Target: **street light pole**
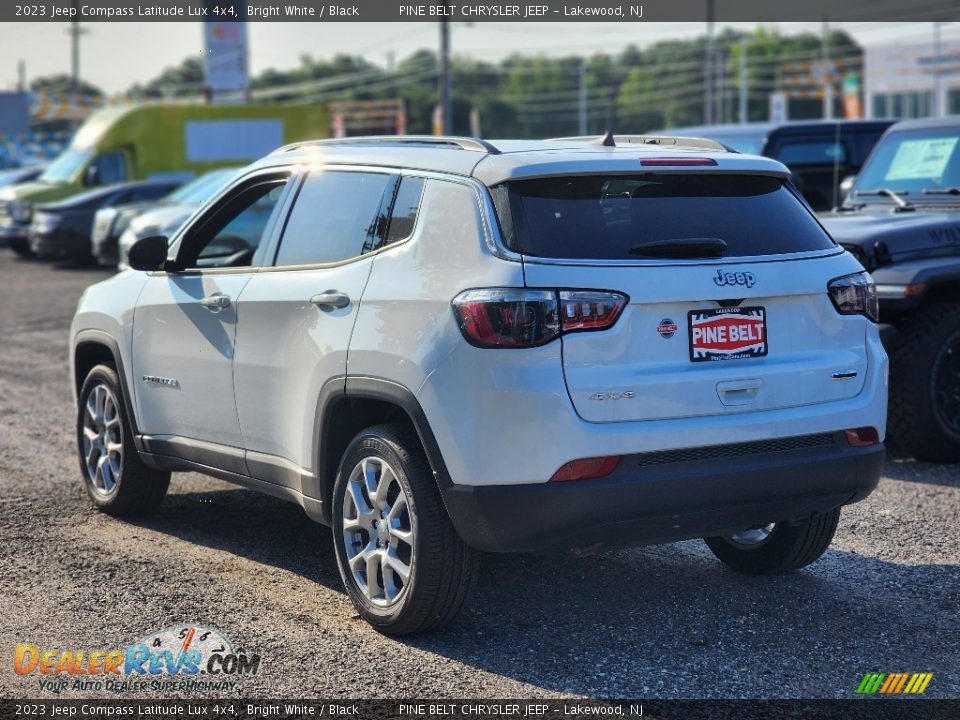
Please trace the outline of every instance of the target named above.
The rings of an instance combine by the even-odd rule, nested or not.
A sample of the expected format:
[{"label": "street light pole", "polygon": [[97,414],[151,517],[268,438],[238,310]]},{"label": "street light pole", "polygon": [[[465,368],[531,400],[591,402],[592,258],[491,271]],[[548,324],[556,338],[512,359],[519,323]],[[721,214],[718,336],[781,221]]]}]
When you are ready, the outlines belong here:
[{"label": "street light pole", "polygon": [[453,111],[451,67],[450,60],[450,30],[449,21],[445,18],[440,21],[440,52],[439,61],[438,92],[440,116],[440,135],[452,135],[452,115]]},{"label": "street light pole", "polygon": [[714,107],[713,92],[714,86],[714,0],[707,0],[707,33],[705,55],[705,88],[704,109],[705,125],[713,125]]},{"label": "street light pole", "polygon": [[587,102],[586,79],[587,62],[585,58],[581,58],[580,62],[579,71],[578,114],[578,134],[582,136],[587,135]]},{"label": "street light pole", "polygon": [[934,78],[933,89],[933,113],[934,117],[942,117],[944,114],[944,106],[941,96],[942,88],[941,65],[942,60],[941,31],[942,22],[933,22],[934,59],[933,78]]},{"label": "street light pole", "polygon": [[739,123],[748,123],[748,82],[749,78],[748,71],[748,44],[746,38],[740,41],[739,64]]}]

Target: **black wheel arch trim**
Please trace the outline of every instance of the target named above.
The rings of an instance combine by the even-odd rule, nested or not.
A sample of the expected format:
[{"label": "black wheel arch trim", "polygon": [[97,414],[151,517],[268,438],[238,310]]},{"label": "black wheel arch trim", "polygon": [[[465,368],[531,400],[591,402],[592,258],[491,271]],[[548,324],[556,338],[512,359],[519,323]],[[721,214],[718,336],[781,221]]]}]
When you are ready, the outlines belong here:
[{"label": "black wheel arch trim", "polygon": [[135,445],[138,451],[143,451],[140,439],[140,433],[135,411],[132,392],[128,384],[121,352],[115,338],[105,331],[93,329],[78,331],[73,344],[71,362],[72,376],[71,380],[78,394],[85,378],[78,378],[76,363],[79,350],[83,345],[102,345],[111,353],[121,386],[124,407],[134,439]]},{"label": "black wheel arch trim", "polygon": [[[307,494],[322,500],[329,497],[335,479],[325,471],[331,460],[327,455],[325,439],[337,422],[336,411],[338,402],[355,398],[362,398],[390,403],[402,409],[412,422],[423,447],[433,475],[441,490],[453,484],[451,480],[438,443],[421,405],[411,390],[397,382],[373,376],[338,376],[328,380],[322,387],[318,398],[313,453],[317,463],[316,470],[312,479],[317,484]],[[324,513],[330,513],[329,504],[323,502]]]}]

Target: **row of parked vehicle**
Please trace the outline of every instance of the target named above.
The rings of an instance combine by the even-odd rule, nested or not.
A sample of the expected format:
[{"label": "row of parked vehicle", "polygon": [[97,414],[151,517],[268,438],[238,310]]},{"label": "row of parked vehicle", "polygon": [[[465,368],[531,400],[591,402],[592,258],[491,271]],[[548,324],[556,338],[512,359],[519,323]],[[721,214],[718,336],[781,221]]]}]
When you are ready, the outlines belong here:
[{"label": "row of parked vehicle", "polygon": [[64,259],[79,263],[98,263],[104,266],[126,269],[128,249],[141,237],[161,234],[170,236],[191,213],[219,190],[236,172],[238,168],[222,168],[205,173],[184,184],[168,180],[135,181],[101,186],[57,202],[40,205],[31,213],[29,224],[20,224],[22,234],[8,233],[7,241],[11,249],[20,256],[44,259]]},{"label": "row of parked vehicle", "polygon": [[[96,259],[109,266],[124,265],[121,236],[129,228],[132,242],[138,229],[148,228],[152,232],[169,232],[223,185],[236,169],[287,142],[325,136],[329,124],[325,108],[317,106],[189,105],[123,106],[105,108],[91,115],[77,131],[68,147],[45,167],[22,168],[0,177],[0,238],[18,254],[89,261]],[[163,211],[140,220],[138,216],[148,209]]]}]

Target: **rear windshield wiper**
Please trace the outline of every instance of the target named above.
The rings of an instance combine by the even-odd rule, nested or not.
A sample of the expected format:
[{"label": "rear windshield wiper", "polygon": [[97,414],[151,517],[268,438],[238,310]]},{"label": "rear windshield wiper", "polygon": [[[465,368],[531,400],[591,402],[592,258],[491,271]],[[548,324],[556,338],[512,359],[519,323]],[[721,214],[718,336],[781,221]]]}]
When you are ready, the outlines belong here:
[{"label": "rear windshield wiper", "polygon": [[922,193],[928,195],[960,195],[960,187],[946,187],[944,188],[926,188],[922,189]]},{"label": "rear windshield wiper", "polygon": [[875,190],[856,190],[854,193],[855,196],[886,196],[892,199],[897,205],[897,211],[899,212],[915,210],[915,206],[903,199],[903,195],[910,194],[906,191],[895,191],[889,188],[880,188]]},{"label": "rear windshield wiper", "polygon": [[726,254],[727,246],[726,242],[719,238],[679,238],[654,241],[641,244],[630,248],[630,254],[640,256],[683,259],[690,258],[721,257]]}]

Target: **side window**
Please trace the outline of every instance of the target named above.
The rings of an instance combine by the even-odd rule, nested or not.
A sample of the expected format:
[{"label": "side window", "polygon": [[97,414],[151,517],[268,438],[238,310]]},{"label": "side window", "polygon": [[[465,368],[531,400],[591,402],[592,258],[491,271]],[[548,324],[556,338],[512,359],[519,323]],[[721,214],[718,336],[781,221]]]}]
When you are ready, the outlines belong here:
[{"label": "side window", "polygon": [[99,155],[92,162],[91,167],[96,168],[96,173],[97,183],[101,185],[106,185],[126,181],[126,172],[125,159],[123,154],[119,152],[107,152]]},{"label": "side window", "polygon": [[837,162],[842,165],[846,163],[847,159],[844,144],[828,141],[804,142],[786,143],[778,150],[776,159],[789,167],[811,165],[832,165]]},{"label": "side window", "polygon": [[403,177],[395,198],[386,240],[386,245],[404,240],[412,235],[415,225],[425,182],[424,178],[412,177]]},{"label": "side window", "polygon": [[138,201],[144,201],[157,199],[168,194],[173,188],[167,185],[159,184],[154,185],[148,185],[134,189],[132,192],[131,202]]},{"label": "side window", "polygon": [[273,216],[279,211],[279,203],[287,178],[262,181],[243,188],[212,211],[207,220],[200,225],[196,231],[185,238],[178,261],[182,268],[246,267],[251,265],[256,251],[260,244]]},{"label": "side window", "polygon": [[311,173],[303,183],[283,233],[275,264],[281,266],[338,262],[359,256],[372,246],[374,237],[383,223],[379,216],[385,191],[392,183],[390,174],[329,171]]}]

